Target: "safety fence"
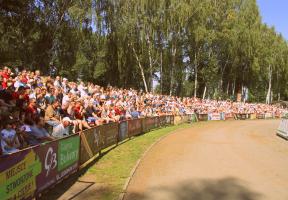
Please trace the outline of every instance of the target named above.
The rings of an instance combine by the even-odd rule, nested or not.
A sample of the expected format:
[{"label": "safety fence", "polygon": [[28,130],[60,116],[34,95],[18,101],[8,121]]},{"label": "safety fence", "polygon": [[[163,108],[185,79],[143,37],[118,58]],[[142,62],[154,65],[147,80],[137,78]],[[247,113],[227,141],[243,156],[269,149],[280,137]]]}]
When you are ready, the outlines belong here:
[{"label": "safety fence", "polygon": [[[116,145],[120,142],[131,137],[143,134],[153,129],[170,125],[193,121],[197,119],[196,115],[175,116],[171,115],[163,116],[153,117],[122,121],[118,123],[111,123],[96,127],[61,139],[24,149],[12,154],[6,155],[0,157],[0,199],[31,199],[39,196],[44,191],[60,182],[86,165],[101,154],[101,150]],[[175,119],[179,120],[175,124]]]},{"label": "safety fence", "polygon": [[203,113],[197,114],[199,121],[208,121],[213,120],[211,121],[218,120],[238,120],[255,119],[270,119],[281,118],[281,115],[272,113],[265,113],[261,114],[251,113],[226,113],[220,112],[222,113]]},{"label": "safety fence", "polygon": [[[40,195],[44,191],[60,182],[65,178],[78,171],[101,154],[101,150],[116,145],[122,141],[135,136],[143,134],[153,129],[170,125],[175,125],[188,122],[192,122],[212,120],[246,119],[260,118],[255,114],[239,114],[212,113],[208,114],[191,114],[179,116],[169,115],[156,117],[152,117],[122,121],[118,123],[111,123],[100,126],[57,140],[28,148],[9,155],[0,156],[0,199],[31,199]],[[282,120],[283,124],[279,127],[279,132],[283,132],[288,130],[288,122]],[[275,117],[274,115],[264,115],[264,118]]]}]

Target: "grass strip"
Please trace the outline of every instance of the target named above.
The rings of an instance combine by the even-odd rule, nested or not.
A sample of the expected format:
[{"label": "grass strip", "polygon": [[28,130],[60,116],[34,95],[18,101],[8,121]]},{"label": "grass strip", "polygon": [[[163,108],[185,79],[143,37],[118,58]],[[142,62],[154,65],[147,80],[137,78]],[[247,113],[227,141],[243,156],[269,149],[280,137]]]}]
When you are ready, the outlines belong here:
[{"label": "grass strip", "polygon": [[105,187],[110,189],[98,191],[101,192],[97,196],[102,200],[113,200],[117,199],[122,190],[125,183],[137,161],[150,146],[160,138],[178,129],[186,128],[192,126],[189,124],[183,124],[176,126],[172,126],[152,131],[140,136],[136,137],[121,144],[117,147],[105,155],[100,159],[91,167],[87,171],[86,175],[91,176],[91,175],[95,176],[95,180],[99,185],[99,183],[105,185]]}]

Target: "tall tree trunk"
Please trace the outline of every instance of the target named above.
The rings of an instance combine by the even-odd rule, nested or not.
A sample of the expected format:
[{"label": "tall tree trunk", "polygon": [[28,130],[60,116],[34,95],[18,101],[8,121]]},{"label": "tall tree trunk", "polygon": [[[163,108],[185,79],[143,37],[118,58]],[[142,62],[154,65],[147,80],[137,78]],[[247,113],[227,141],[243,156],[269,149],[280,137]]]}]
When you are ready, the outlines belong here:
[{"label": "tall tree trunk", "polygon": [[221,74],[219,83],[219,87],[218,89],[222,95],[223,92],[224,94],[223,85],[223,79],[225,70],[228,64],[228,60],[227,60],[224,65],[224,66],[220,68],[220,72]]},{"label": "tall tree trunk", "polygon": [[230,82],[228,81],[227,85],[226,94],[229,95],[229,90]]},{"label": "tall tree trunk", "polygon": [[206,95],[207,86],[205,84],[205,86],[202,99],[204,100]]},{"label": "tall tree trunk", "polygon": [[236,81],[235,77],[233,82],[232,89],[232,95],[234,98],[235,93]]},{"label": "tall tree trunk", "polygon": [[163,92],[163,81],[162,83],[163,77],[163,73],[162,75],[163,71],[163,53],[161,48],[160,59],[160,94],[164,93]]},{"label": "tall tree trunk", "polygon": [[268,73],[269,82],[268,89],[266,97],[266,103],[269,104],[271,103],[271,94],[272,80],[272,68],[270,64],[269,65],[269,73],[268,71],[269,75]]},{"label": "tall tree trunk", "polygon": [[194,57],[194,71],[195,75],[194,86],[194,97],[195,99],[197,95],[197,91],[198,77],[198,68],[197,64],[198,66],[197,60],[197,56],[195,52]]},{"label": "tall tree trunk", "polygon": [[138,64],[140,71],[141,75],[145,90],[146,94],[148,91],[148,89],[145,77],[144,70],[142,66],[138,56],[133,45],[131,45],[132,47],[133,52],[138,63]]},{"label": "tall tree trunk", "polygon": [[149,79],[148,79],[150,83],[149,82],[150,86],[150,91],[154,90],[153,89],[153,66],[152,59],[151,48],[152,50],[151,45],[151,43],[149,35],[147,33],[146,38],[148,45],[148,49],[149,65],[149,75],[150,75]]},{"label": "tall tree trunk", "polygon": [[170,70],[170,90],[169,94],[172,95],[173,90],[174,78],[175,62],[176,62],[176,53],[177,51],[176,46],[175,48],[173,44],[172,47],[172,66]]}]

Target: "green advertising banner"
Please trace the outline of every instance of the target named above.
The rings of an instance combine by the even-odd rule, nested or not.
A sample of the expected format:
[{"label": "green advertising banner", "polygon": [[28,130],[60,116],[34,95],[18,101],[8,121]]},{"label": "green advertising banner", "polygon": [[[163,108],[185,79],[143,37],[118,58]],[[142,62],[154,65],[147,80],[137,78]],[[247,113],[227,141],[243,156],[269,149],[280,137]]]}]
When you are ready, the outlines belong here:
[{"label": "green advertising banner", "polygon": [[36,146],[9,155],[1,156],[0,159],[0,199],[3,200],[21,199],[22,200],[31,199],[37,196],[42,192],[62,180],[67,176],[77,171],[78,167],[80,140],[79,135],[77,134],[65,138]]},{"label": "green advertising banner", "polygon": [[60,171],[71,165],[76,162],[79,158],[79,149],[80,137],[71,137],[64,140],[60,140],[58,145],[58,171]]}]

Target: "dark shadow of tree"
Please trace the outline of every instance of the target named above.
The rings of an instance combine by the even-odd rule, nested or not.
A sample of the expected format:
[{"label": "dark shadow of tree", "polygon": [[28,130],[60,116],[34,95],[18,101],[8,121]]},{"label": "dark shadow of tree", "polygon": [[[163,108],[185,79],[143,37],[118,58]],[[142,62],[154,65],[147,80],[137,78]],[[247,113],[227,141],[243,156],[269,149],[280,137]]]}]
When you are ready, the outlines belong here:
[{"label": "dark shadow of tree", "polygon": [[224,178],[226,179],[214,180],[207,180],[209,179],[202,180],[198,180],[186,181],[178,184],[174,187],[165,187],[149,188],[145,194],[135,193],[127,193],[125,196],[125,200],[178,200],[259,200],[262,195],[253,191],[252,191],[237,179],[233,178]]}]

